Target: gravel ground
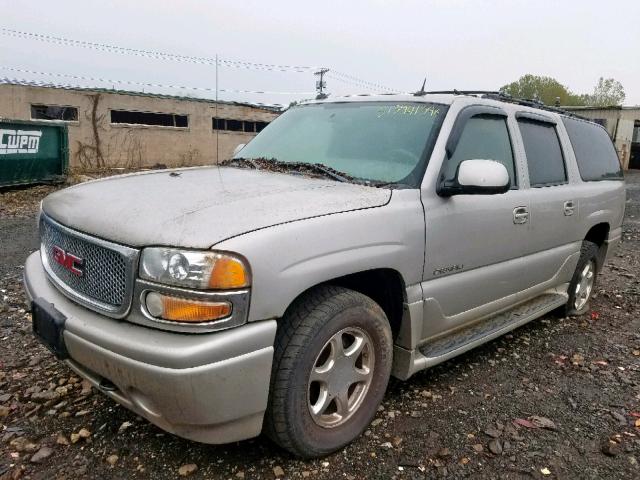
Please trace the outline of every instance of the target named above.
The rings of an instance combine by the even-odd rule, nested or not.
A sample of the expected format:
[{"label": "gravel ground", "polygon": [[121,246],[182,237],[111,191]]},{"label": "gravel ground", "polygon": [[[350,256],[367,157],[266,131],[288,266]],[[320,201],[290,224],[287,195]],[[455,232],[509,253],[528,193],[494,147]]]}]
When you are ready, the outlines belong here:
[{"label": "gravel ground", "polygon": [[307,462],[293,459],[264,437],[225,446],[208,446],[186,441],[165,433],[91,389],[31,338],[30,315],[23,309],[21,266],[28,253],[38,247],[33,216],[39,201],[53,187],[40,187],[0,193],[0,384],[0,479],[175,478],[309,478],[313,479],[406,478],[640,478],[640,304],[640,172],[627,176],[628,200],[623,243],[616,256],[602,271],[590,313],[572,319],[549,315],[461,357],[424,372],[403,383],[392,381],[382,407],[370,429],[350,446],[328,458]]}]

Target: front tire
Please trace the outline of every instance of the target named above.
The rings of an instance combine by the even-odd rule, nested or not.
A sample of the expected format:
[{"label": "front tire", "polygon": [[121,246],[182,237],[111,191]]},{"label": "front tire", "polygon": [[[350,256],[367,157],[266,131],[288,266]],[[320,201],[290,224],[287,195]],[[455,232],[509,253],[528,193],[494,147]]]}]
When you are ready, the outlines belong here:
[{"label": "front tire", "polygon": [[280,322],[276,337],[269,403],[265,421],[265,431],[275,442],[295,455],[305,458],[320,457],[338,450],[358,437],[370,424],[384,395],[391,371],[392,357],[392,337],[390,325],[380,306],[367,296],[342,287],[322,286],[305,293],[291,307]]},{"label": "front tire", "polygon": [[589,308],[589,304],[595,287],[598,270],[598,261],[599,247],[595,244],[588,241],[584,241],[581,248],[581,254],[576,269],[569,286],[569,297],[565,312],[569,316],[574,316],[583,314],[587,312]]}]

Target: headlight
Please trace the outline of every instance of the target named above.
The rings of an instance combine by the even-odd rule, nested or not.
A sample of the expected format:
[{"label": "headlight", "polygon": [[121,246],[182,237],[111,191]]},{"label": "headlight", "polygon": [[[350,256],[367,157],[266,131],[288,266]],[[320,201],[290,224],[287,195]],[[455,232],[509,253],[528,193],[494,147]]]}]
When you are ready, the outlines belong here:
[{"label": "headlight", "polygon": [[140,278],[160,283],[188,288],[201,289],[213,289],[220,290],[244,288],[250,285],[250,271],[244,260],[231,254],[219,252],[207,251],[182,250],[159,247],[151,247],[143,250],[140,265]]}]

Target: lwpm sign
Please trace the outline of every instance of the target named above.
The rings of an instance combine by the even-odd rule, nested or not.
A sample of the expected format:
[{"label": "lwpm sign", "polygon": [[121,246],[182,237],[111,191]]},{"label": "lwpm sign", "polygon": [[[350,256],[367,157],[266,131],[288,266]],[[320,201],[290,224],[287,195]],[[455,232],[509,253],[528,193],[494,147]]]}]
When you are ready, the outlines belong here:
[{"label": "lwpm sign", "polygon": [[20,130],[0,129],[0,155],[13,154],[37,154],[39,149],[40,141],[42,134],[42,130]]}]

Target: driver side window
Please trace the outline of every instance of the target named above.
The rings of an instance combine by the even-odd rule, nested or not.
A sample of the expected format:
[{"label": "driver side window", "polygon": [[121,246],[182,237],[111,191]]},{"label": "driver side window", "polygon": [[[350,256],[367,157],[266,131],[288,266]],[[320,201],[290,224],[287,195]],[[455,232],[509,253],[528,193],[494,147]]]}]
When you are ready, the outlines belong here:
[{"label": "driver side window", "polygon": [[484,115],[480,114],[470,118],[466,123],[452,156],[447,160],[444,175],[445,180],[453,180],[460,162],[467,160],[480,159],[492,160],[502,163],[506,168],[509,174],[511,186],[517,185],[515,174],[514,158],[505,117],[496,115]]}]

